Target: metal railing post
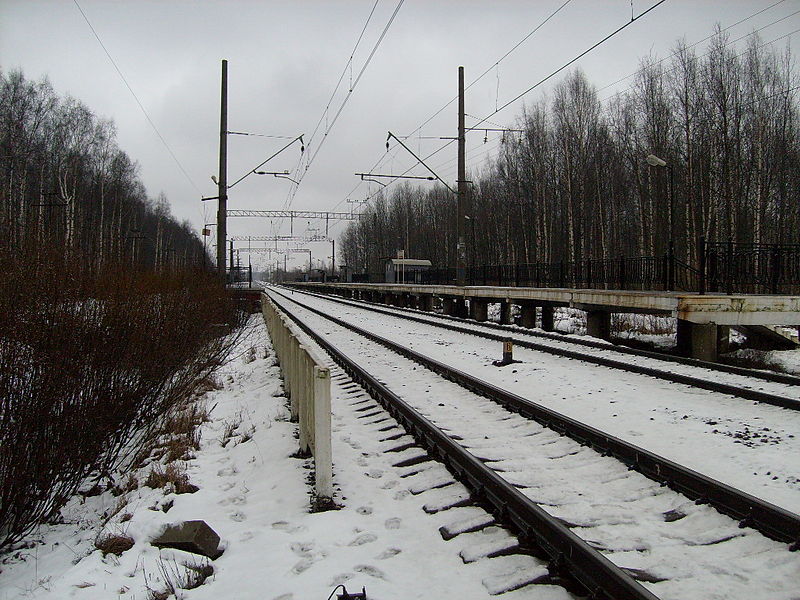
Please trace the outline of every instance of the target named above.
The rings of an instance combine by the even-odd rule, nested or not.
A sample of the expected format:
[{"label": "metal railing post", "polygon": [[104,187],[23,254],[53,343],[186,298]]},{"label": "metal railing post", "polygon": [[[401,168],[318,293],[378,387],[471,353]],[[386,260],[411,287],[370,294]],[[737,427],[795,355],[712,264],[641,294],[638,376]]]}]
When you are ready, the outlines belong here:
[{"label": "metal railing post", "polygon": [[668,279],[669,291],[675,291],[675,262],[674,245],[674,241],[670,239],[668,250],[668,269],[667,273]]},{"label": "metal railing post", "polygon": [[698,240],[698,253],[700,277],[699,288],[700,286],[699,292],[702,296],[706,293],[707,279],[707,254],[706,241],[704,236],[700,236]]},{"label": "metal railing post", "polygon": [[726,276],[726,293],[731,296],[732,293],[733,261],[733,242],[728,239],[727,246]]},{"label": "metal railing post", "polygon": [[781,263],[779,249],[777,245],[773,245],[771,249],[771,275],[770,288],[772,294],[777,294],[780,278]]}]

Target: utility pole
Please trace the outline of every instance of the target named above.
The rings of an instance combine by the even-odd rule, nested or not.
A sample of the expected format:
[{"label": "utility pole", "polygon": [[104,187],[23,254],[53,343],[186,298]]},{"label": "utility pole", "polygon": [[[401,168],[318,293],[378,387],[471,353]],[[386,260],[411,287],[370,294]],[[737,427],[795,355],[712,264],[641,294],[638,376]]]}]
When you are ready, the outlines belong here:
[{"label": "utility pole", "polygon": [[456,285],[461,286],[465,285],[466,251],[464,238],[465,220],[466,183],[465,146],[465,114],[464,67],[460,66],[458,72],[459,93],[458,108],[458,169],[457,192],[457,253],[456,276]]},{"label": "utility pole", "polygon": [[332,251],[331,260],[331,276],[335,275],[335,240],[331,238],[331,253]]},{"label": "utility pole", "polygon": [[[227,230],[226,226],[227,212],[227,92],[227,60],[222,60],[221,81],[221,102],[219,160],[218,193],[217,236],[217,266],[220,277],[224,282],[226,277],[226,246]],[[232,254],[231,256],[231,267],[232,265]]]}]

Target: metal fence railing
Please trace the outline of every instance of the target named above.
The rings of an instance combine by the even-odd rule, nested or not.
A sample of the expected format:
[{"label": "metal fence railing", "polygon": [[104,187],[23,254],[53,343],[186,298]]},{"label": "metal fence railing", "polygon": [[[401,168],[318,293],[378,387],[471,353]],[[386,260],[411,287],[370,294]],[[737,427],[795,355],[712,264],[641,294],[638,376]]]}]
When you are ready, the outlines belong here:
[{"label": "metal fence railing", "polygon": [[[699,266],[694,266],[683,262],[670,250],[662,256],[621,257],[606,259],[469,266],[465,271],[465,284],[475,286],[506,286],[515,287],[685,291],[723,293],[784,294],[788,295],[800,293],[800,245],[748,244],[721,242],[707,242],[701,238],[698,243]],[[456,268],[437,268],[421,272],[421,284],[456,285]],[[353,283],[384,282],[385,276],[381,273],[353,274]]]}]

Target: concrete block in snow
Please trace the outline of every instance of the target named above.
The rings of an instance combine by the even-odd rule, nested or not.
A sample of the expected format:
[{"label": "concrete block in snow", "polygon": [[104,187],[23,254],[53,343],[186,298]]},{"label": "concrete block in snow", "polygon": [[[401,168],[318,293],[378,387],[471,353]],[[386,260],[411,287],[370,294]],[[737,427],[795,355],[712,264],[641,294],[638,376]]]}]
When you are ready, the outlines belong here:
[{"label": "concrete block in snow", "polygon": [[152,545],[161,548],[165,547],[178,549],[215,559],[222,554],[219,548],[220,536],[202,520],[192,520],[168,525],[166,529],[157,537],[151,541]]}]

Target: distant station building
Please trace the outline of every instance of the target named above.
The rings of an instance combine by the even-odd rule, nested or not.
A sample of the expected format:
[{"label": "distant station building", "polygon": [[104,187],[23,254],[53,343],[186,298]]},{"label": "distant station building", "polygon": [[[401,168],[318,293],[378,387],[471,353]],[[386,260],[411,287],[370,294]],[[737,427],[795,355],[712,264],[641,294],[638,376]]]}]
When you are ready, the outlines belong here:
[{"label": "distant station building", "polygon": [[386,260],[386,274],[385,283],[422,283],[423,273],[431,268],[431,263],[429,260],[419,259],[394,258]]}]

